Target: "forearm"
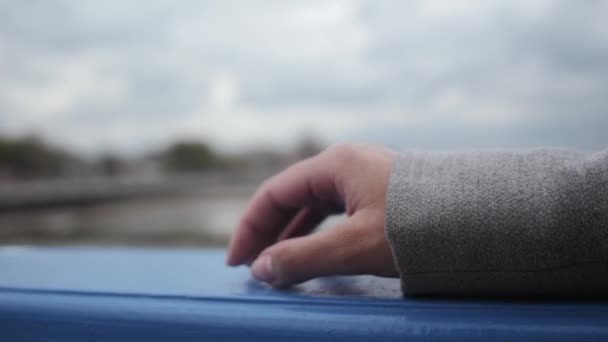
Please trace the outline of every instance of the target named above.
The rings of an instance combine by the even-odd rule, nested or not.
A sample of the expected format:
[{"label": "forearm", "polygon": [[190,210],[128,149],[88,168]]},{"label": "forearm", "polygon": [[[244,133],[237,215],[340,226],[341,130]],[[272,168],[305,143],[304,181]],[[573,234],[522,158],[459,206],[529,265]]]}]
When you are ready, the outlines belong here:
[{"label": "forearm", "polygon": [[490,152],[442,154],[420,153],[403,153],[395,160],[387,197],[386,231],[402,277],[405,294],[534,295],[578,295],[608,293],[608,152],[585,155],[577,152],[556,150],[538,150],[524,153]]}]

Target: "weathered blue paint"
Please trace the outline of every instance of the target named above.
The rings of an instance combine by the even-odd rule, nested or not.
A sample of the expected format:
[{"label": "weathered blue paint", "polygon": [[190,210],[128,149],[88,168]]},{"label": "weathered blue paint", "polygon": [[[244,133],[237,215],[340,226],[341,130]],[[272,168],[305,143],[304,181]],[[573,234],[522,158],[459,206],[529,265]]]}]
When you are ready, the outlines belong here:
[{"label": "weathered blue paint", "polygon": [[224,251],[132,249],[46,249],[0,248],[0,341],[252,341],[306,341],[310,340],[355,341],[478,340],[570,340],[589,339],[608,340],[608,301],[483,301],[435,299],[401,299],[398,280],[362,276],[327,278],[308,282],[289,291],[277,291],[251,280],[247,268],[232,269],[224,267]]}]

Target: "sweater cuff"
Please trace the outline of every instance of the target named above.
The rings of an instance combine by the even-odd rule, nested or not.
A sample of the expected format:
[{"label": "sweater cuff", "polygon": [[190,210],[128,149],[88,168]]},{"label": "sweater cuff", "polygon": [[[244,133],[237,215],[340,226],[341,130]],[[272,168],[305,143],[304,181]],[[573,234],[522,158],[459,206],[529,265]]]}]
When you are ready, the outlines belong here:
[{"label": "sweater cuff", "polygon": [[[577,165],[580,155],[572,153],[555,153],[551,151],[537,151],[527,154],[503,152],[471,153],[433,153],[415,152],[398,154],[395,159],[387,193],[385,231],[401,277],[403,293],[407,295],[573,295],[605,293],[608,286],[608,265],[605,259],[605,212],[596,210],[599,205],[605,205],[607,199],[581,191],[596,172],[586,173],[567,165]],[[606,184],[599,182],[594,188],[606,188]],[[586,228],[584,235],[577,227]],[[589,218],[589,222],[582,222],[580,218]]]}]

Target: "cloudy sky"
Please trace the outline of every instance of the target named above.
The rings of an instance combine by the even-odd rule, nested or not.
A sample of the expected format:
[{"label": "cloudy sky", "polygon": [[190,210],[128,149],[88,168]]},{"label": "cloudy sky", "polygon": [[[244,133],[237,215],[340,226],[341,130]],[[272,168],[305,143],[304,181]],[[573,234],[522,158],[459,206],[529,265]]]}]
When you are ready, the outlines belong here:
[{"label": "cloudy sky", "polygon": [[0,0],[0,135],[34,134],[84,153],[111,151],[129,154],[144,152],[181,137],[202,138],[229,152],[257,146],[287,147],[302,136],[313,135],[327,143],[339,141],[374,142],[401,148],[442,149],[559,146],[593,149],[608,147],[608,1],[580,1],[294,1],[104,0]]}]

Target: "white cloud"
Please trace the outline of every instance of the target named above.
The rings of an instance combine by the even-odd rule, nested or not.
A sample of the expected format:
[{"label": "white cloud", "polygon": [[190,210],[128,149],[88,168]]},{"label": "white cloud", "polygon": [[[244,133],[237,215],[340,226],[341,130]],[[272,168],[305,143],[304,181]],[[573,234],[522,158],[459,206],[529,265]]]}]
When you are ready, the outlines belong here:
[{"label": "white cloud", "polygon": [[[586,133],[606,122],[608,78],[608,32],[604,23],[605,5],[554,1],[512,2],[495,0],[489,1],[320,1],[264,2],[234,1],[211,2],[154,0],[141,7],[140,1],[90,1],[25,4],[10,2],[0,6],[0,132],[35,132],[88,153],[109,149],[134,153],[153,148],[181,136],[199,136],[232,151],[255,143],[286,147],[302,133],[312,132],[328,142],[346,139],[367,139],[394,144],[417,145],[391,130],[400,129],[419,140],[430,139],[447,146],[458,144],[469,146],[509,145],[511,139],[536,144],[554,144],[594,146],[608,145],[608,137]],[[569,127],[569,135],[581,139],[560,138],[543,127]],[[523,133],[501,135],[484,134],[490,130]],[[445,126],[455,131],[452,137]]]},{"label": "white cloud", "polygon": [[212,110],[218,110],[222,112],[232,107],[238,99],[239,89],[238,81],[230,75],[220,73],[212,76],[210,82],[208,99]]},{"label": "white cloud", "polygon": [[99,62],[95,59],[80,59],[72,61],[66,61],[59,63],[47,63],[38,61],[45,64],[38,67],[45,69],[53,70],[52,75],[46,80],[38,83],[12,84],[3,84],[2,92],[4,99],[13,110],[20,113],[25,117],[29,119],[47,120],[55,117],[64,115],[69,112],[81,101],[85,100],[90,101],[100,106],[109,101],[115,101],[126,94],[125,84],[121,80],[113,78],[105,78],[99,71]]}]

